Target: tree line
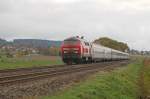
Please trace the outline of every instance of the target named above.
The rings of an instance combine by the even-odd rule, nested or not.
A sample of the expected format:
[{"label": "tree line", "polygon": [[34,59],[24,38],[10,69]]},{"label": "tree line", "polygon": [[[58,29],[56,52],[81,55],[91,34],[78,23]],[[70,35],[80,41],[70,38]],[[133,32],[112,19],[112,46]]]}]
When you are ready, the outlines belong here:
[{"label": "tree line", "polygon": [[100,44],[106,47],[107,47],[121,51],[123,51],[124,52],[129,50],[129,48],[127,44],[122,42],[119,42],[115,40],[111,39],[107,37],[104,37],[97,39],[93,42],[99,44]]}]

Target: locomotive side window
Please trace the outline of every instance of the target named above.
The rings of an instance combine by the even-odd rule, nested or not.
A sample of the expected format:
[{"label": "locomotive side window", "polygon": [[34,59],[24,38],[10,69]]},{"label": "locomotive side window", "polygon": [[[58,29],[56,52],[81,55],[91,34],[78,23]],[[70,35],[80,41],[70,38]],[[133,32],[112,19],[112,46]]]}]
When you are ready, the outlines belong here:
[{"label": "locomotive side window", "polygon": [[86,46],[89,46],[89,43],[88,42],[84,42]]}]

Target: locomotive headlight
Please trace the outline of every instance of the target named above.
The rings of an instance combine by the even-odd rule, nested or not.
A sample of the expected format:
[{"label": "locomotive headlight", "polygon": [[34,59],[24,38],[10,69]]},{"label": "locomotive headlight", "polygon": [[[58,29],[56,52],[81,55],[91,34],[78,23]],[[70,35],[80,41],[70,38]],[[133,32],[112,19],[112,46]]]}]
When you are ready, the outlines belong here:
[{"label": "locomotive headlight", "polygon": [[67,53],[67,51],[64,51],[64,53]]},{"label": "locomotive headlight", "polygon": [[74,51],[74,53],[78,53],[78,51]]}]

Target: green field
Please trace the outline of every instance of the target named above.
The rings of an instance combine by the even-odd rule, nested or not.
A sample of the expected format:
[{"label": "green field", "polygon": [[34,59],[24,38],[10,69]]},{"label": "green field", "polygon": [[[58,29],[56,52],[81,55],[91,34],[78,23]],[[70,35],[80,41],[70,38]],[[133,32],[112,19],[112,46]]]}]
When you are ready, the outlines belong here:
[{"label": "green field", "polygon": [[125,67],[122,67],[118,69],[111,72],[100,72],[88,79],[86,81],[76,85],[71,88],[65,89],[64,91],[54,94],[56,95],[43,97],[40,99],[137,99],[140,93],[139,88],[138,81],[141,68],[143,64],[143,63],[142,59],[139,59]]},{"label": "green field", "polygon": [[38,55],[36,56],[29,56],[17,58],[6,58],[4,57],[0,59],[0,69],[4,69],[17,68],[22,68],[26,67],[24,68],[30,67],[43,66],[56,65],[60,65],[64,63],[62,62],[60,57],[54,56],[42,56]]}]

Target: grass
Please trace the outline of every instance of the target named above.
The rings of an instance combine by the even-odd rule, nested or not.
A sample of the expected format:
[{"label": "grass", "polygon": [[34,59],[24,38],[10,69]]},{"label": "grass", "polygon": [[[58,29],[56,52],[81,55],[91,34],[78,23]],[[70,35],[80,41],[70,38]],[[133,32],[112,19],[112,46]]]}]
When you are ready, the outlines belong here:
[{"label": "grass", "polygon": [[66,89],[62,92],[60,92],[52,96],[45,96],[40,99],[137,99],[137,97],[139,94],[138,79],[141,67],[142,67],[142,60],[137,60],[136,62],[132,63],[125,67],[122,67],[118,69],[111,72],[101,72],[97,74],[84,82],[82,82],[68,89]]},{"label": "grass", "polygon": [[5,69],[20,68],[26,68],[30,67],[43,66],[54,65],[58,65],[63,64],[63,63],[59,57],[41,56],[30,56],[32,57],[28,57],[14,58],[4,58],[0,59],[0,69]]}]

